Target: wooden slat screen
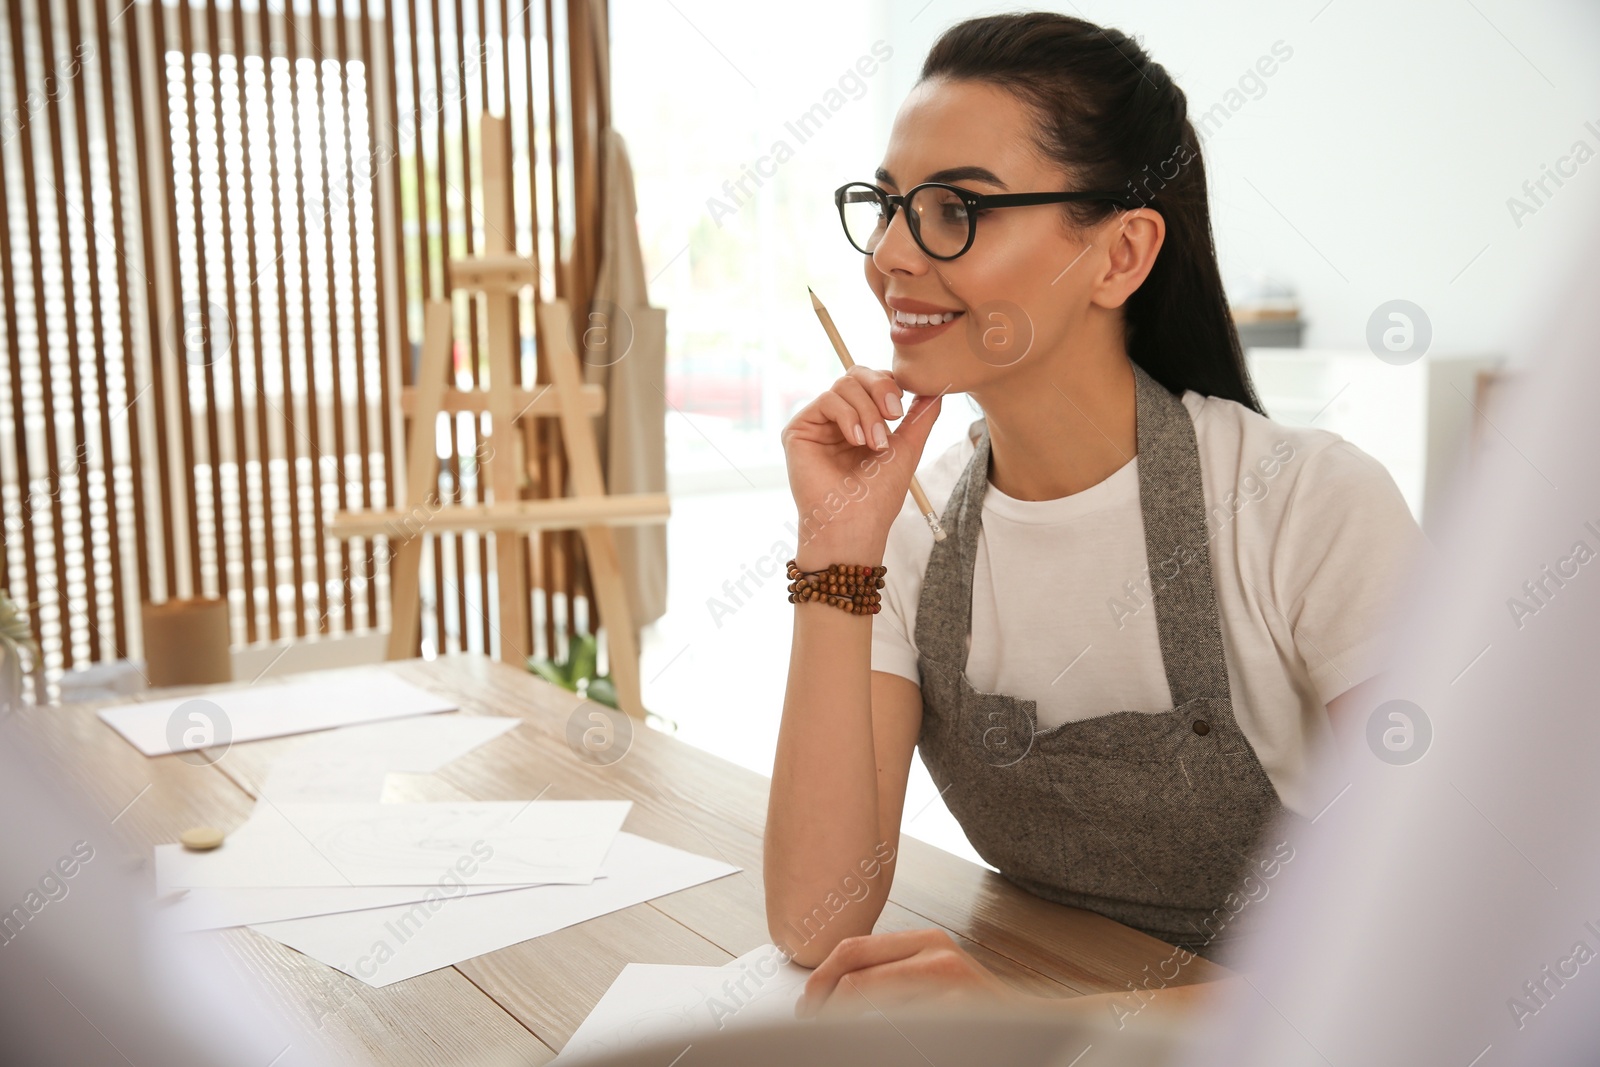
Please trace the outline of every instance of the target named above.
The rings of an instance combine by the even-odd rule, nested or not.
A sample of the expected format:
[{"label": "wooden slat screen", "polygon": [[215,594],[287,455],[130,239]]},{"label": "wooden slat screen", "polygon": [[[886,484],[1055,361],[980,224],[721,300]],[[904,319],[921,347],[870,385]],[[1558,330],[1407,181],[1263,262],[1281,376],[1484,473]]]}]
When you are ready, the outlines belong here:
[{"label": "wooden slat screen", "polygon": [[[276,3],[8,0],[0,28],[0,511],[0,585],[28,604],[46,654],[34,696],[48,700],[60,673],[100,661],[140,657],[139,602],[213,595],[229,601],[235,645],[333,638],[388,628],[386,543],[326,537],[322,524],[338,508],[385,508],[395,501],[403,443],[398,394],[413,378],[423,301],[450,286],[448,258],[483,248],[477,119],[486,110],[511,118],[516,250],[541,262],[540,289],[522,299],[519,371],[524,381],[547,381],[534,340],[533,299],[587,299],[597,253],[596,131],[570,117],[605,104],[596,88],[588,1],[418,0],[292,0]],[[493,629],[491,537],[425,534],[423,653],[499,649]],[[553,655],[563,635],[597,626],[575,534],[524,537],[535,594],[527,603],[535,654]],[[441,500],[483,500],[476,461],[488,416],[462,412],[439,422]],[[554,419],[527,426],[528,496],[562,496],[566,470]],[[454,381],[463,388],[486,379],[480,302],[458,293]]]}]

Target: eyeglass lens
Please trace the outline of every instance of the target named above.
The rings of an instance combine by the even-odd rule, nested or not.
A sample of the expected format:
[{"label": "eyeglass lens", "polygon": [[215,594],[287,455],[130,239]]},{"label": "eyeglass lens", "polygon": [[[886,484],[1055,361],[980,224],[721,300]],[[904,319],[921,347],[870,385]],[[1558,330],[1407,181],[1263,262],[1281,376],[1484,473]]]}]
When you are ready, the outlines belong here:
[{"label": "eyeglass lens", "polygon": [[[908,205],[913,217],[907,220],[925,250],[935,256],[955,256],[967,245],[970,233],[971,219],[965,202],[951,190],[937,187],[925,187],[917,189]],[[842,214],[848,237],[859,250],[871,255],[886,232],[885,203],[871,187],[852,184],[844,193]]]}]

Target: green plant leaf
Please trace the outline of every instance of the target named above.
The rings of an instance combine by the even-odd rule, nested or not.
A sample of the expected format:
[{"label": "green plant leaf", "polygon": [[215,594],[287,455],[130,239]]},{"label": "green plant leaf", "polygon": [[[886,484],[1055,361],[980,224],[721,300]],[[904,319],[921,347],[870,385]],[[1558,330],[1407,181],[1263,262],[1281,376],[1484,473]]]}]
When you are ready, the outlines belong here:
[{"label": "green plant leaf", "polygon": [[0,590],[0,644],[10,649],[25,652],[32,657],[39,656],[39,649],[28,621],[24,608],[12,599],[4,590]]},{"label": "green plant leaf", "polygon": [[[530,657],[526,660],[527,668],[545,679],[570,691],[579,692],[581,683],[588,681],[591,685],[599,679],[595,676],[598,669],[598,640],[593,634],[574,634],[569,637],[567,658],[558,662],[547,659]],[[606,698],[602,702],[616,708],[615,691],[606,677],[607,686],[602,690]]]},{"label": "green plant leaf", "polygon": [[610,707],[620,710],[613,680],[609,675],[590,679],[585,694],[587,698]]},{"label": "green plant leaf", "polygon": [[597,642],[593,635],[581,634],[576,636],[571,640],[569,674],[575,684],[578,679],[594,677],[597,667]]},{"label": "green plant leaf", "polygon": [[7,647],[0,648],[0,710],[6,710],[21,704],[22,677],[18,661],[18,653],[7,642]]},{"label": "green plant leaf", "polygon": [[574,685],[569,682],[563,670],[547,660],[530,658],[527,662],[528,669],[548,682],[569,690],[575,690]]},{"label": "green plant leaf", "polygon": [[7,708],[21,703],[25,659],[32,666],[38,665],[40,654],[39,647],[29,624],[24,607],[13,600],[4,590],[0,590],[0,708]]}]

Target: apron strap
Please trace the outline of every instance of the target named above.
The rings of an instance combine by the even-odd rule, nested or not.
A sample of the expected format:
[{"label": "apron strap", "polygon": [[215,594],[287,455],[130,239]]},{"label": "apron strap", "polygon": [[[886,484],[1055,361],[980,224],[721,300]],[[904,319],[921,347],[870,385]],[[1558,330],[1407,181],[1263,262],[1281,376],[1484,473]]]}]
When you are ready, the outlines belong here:
[{"label": "apron strap", "polygon": [[1165,670],[1175,707],[1199,697],[1231,699],[1209,554],[1209,534],[1199,452],[1193,421],[1180,397],[1170,392],[1137,364],[1131,363],[1136,378],[1140,500],[1147,560]]}]

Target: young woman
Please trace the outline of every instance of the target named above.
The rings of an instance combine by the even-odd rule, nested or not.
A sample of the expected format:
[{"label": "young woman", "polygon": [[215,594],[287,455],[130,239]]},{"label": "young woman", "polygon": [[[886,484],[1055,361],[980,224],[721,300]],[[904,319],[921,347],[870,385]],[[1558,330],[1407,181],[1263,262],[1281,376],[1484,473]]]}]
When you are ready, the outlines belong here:
[{"label": "young woman", "polygon": [[[893,370],[855,367],[792,419],[781,434],[802,533],[794,564],[803,573],[839,564],[886,568],[881,590],[842,579],[841,599],[799,598],[765,839],[767,911],[773,941],[815,971],[802,1010],[913,983],[1000,994],[1006,987],[938,930],[869,936],[890,890],[910,760],[917,749],[975,849],[1009,880],[1050,901],[1091,909],[1207,957],[1247,926],[1249,890],[1293,856],[1274,828],[1315,816],[1339,789],[1316,773],[1340,718],[1349,720],[1380,665],[1389,598],[1423,541],[1402,497],[1382,466],[1334,433],[1270,422],[1255,399],[1218,275],[1199,144],[1180,88],[1129,37],[1072,17],[1029,12],[968,20],[938,39],[897,118],[875,182],[850,183],[836,194],[844,227],[887,318]],[[919,477],[949,536],[938,542],[906,492],[945,393],[967,393],[984,415]]]}]

